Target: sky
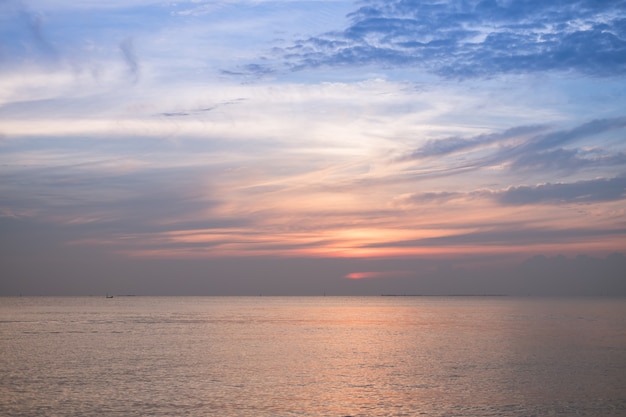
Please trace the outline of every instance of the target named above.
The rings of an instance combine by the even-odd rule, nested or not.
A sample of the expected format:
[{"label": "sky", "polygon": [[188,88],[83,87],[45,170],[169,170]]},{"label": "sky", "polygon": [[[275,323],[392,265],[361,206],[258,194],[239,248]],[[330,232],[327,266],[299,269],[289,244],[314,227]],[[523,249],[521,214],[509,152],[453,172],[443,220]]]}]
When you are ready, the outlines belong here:
[{"label": "sky", "polygon": [[0,0],[0,295],[46,295],[131,294],[160,295],[323,295],[433,294],[626,295],[626,95],[626,0],[363,0],[196,0],[171,2],[150,0]]}]

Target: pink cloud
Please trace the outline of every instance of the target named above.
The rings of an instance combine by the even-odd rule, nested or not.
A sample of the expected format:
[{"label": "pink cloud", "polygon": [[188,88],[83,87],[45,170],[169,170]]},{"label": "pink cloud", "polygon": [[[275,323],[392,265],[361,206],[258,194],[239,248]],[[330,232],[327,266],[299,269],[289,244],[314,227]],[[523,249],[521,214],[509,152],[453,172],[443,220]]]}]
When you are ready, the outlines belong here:
[{"label": "pink cloud", "polygon": [[344,276],[344,278],[349,279],[358,279],[381,278],[396,277],[407,276],[413,273],[410,271],[365,271],[363,272],[352,272]]}]

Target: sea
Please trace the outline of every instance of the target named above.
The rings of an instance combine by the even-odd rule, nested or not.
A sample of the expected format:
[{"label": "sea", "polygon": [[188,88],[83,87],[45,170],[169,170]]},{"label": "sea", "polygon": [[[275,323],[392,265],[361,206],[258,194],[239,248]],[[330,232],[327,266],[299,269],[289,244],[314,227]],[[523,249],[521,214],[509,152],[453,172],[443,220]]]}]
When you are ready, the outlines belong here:
[{"label": "sea", "polygon": [[333,416],[626,416],[626,298],[421,297],[417,296],[345,297],[101,297],[0,297],[0,416]]}]

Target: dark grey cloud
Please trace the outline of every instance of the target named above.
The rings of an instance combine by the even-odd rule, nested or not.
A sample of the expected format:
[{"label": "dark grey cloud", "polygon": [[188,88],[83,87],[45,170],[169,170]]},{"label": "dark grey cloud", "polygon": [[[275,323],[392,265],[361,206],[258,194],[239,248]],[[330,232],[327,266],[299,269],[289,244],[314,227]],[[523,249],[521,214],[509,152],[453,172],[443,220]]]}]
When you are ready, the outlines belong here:
[{"label": "dark grey cloud", "polygon": [[465,138],[456,136],[447,138],[427,141],[424,145],[407,155],[401,158],[401,160],[419,159],[423,158],[444,156],[450,154],[463,151],[471,150],[478,147],[488,145],[497,142],[535,133],[547,129],[547,126],[537,125],[531,125],[527,126],[520,126],[511,128],[501,133],[483,134],[474,136],[469,138]]},{"label": "dark grey cloud", "polygon": [[626,117],[617,117],[619,118],[602,119],[598,119],[587,122],[568,130],[553,131],[544,135],[539,135],[535,137],[521,148],[524,152],[541,151],[545,149],[550,149],[582,139],[588,138],[602,133],[618,129],[622,129],[626,127]]},{"label": "dark grey cloud", "polygon": [[[99,246],[66,244],[68,230],[46,224],[0,218],[0,262],[5,272],[0,280],[0,295],[78,295],[101,294],[175,295],[365,295],[396,294],[450,295],[473,294],[550,295],[626,295],[626,280],[623,273],[626,268],[626,256],[616,253],[601,258],[584,255],[570,257],[539,254],[523,261],[513,260],[502,266],[502,255],[480,255],[441,259],[430,259],[422,257],[392,259],[237,257],[190,259],[155,259],[131,258],[105,251]],[[343,279],[348,274],[360,271],[405,271],[405,275],[357,280]]]},{"label": "dark grey cloud", "polygon": [[[626,129],[626,117],[605,119],[598,119],[583,123],[571,129],[556,130],[546,133],[531,136],[524,141],[513,145],[504,144],[498,152],[493,155],[493,160],[489,163],[509,163],[512,170],[544,168],[545,172],[557,170],[573,171],[590,166],[604,166],[619,165],[623,159],[622,152],[602,152],[598,151],[590,152],[576,147],[579,143],[586,144],[596,136],[613,131]],[[571,148],[563,148],[567,145]]]},{"label": "dark grey cloud", "polygon": [[[550,128],[545,125],[535,125],[519,126],[508,129],[501,133],[483,134],[467,138],[456,136],[441,139],[431,140],[402,158],[404,160],[443,156],[499,142],[503,147],[502,155],[514,156],[547,150],[573,142],[614,130],[626,128],[626,117],[615,118],[591,120],[571,129],[555,130],[543,133]],[[525,139],[520,143],[507,147],[504,141],[517,138]]]},{"label": "dark grey cloud", "polygon": [[[490,166],[508,166],[511,171],[517,172],[530,169],[535,172],[551,173],[558,172],[570,174],[585,168],[596,168],[625,165],[626,157],[623,152],[614,150],[603,150],[597,144],[591,149],[585,148],[596,136],[612,132],[626,129],[626,116],[616,118],[591,120],[569,129],[552,129],[544,125],[531,125],[514,127],[501,132],[464,137],[456,136],[428,141],[417,149],[408,152],[396,160],[400,162],[415,161],[431,158],[439,158],[457,154],[464,154],[462,160],[450,164],[444,174],[474,170]],[[473,150],[483,150],[478,156],[470,155]]]},{"label": "dark grey cloud", "polygon": [[401,202],[407,204],[437,203],[444,204],[456,199],[490,199],[501,205],[512,206],[535,205],[549,204],[550,205],[599,203],[626,199],[626,176],[610,178],[602,178],[565,183],[550,183],[535,185],[523,185],[510,187],[502,190],[477,190],[466,192],[433,192],[417,193],[403,198]]},{"label": "dark grey cloud", "polygon": [[42,222],[56,223],[63,218],[67,230],[74,234],[75,239],[91,236],[110,236],[120,234],[136,234],[180,230],[240,227],[248,223],[248,219],[234,219],[227,216],[213,217],[206,213],[222,203],[217,197],[212,197],[210,187],[198,180],[213,172],[206,169],[194,167],[176,168],[155,168],[121,173],[100,171],[90,163],[81,165],[26,169],[19,172],[6,174],[0,192],[3,196],[0,208],[24,218],[36,217]]},{"label": "dark grey cloud", "polygon": [[230,76],[247,78],[251,78],[253,79],[266,77],[274,74],[278,71],[270,65],[266,63],[262,64],[253,63],[240,66],[235,69],[223,69],[220,71],[222,75]]},{"label": "dark grey cloud", "polygon": [[558,295],[566,293],[578,295],[599,295],[620,296],[626,294],[626,279],[623,273],[626,267],[626,256],[620,253],[613,253],[604,258],[599,258],[586,255],[579,255],[575,257],[537,255],[524,261],[512,273],[510,281],[512,285],[510,291],[528,295]]},{"label": "dark grey cloud", "polygon": [[565,240],[578,240],[598,237],[617,236],[626,236],[626,224],[620,227],[605,229],[571,228],[565,229],[525,227],[527,228],[489,227],[479,230],[437,237],[371,244],[366,246],[370,248],[391,247],[445,247],[463,245],[488,246],[496,246],[501,247],[508,246],[531,245],[540,242],[544,244],[556,244],[561,243]]},{"label": "dark grey cloud", "polygon": [[402,203],[418,204],[421,203],[444,203],[454,199],[463,198],[467,196],[466,193],[456,192],[428,192],[410,195],[402,199]]},{"label": "dark grey cloud", "polygon": [[591,203],[622,200],[626,198],[626,177],[616,177],[618,178],[588,180],[571,183],[559,183],[553,184],[549,183],[533,186],[522,186],[512,187],[506,190],[492,193],[491,194],[500,204],[510,205],[546,204],[579,203]]},{"label": "dark grey cloud", "polygon": [[308,67],[353,65],[414,66],[448,77],[482,77],[505,73],[519,73],[552,70],[577,72],[595,76],[621,76],[626,74],[626,1],[557,0],[548,2],[535,0],[506,1],[486,0],[482,1],[462,0],[457,1],[370,0],[361,2],[362,6],[349,15],[349,26],[344,30],[304,39],[284,51],[284,56],[294,70]]},{"label": "dark grey cloud", "polygon": [[563,172],[566,174],[572,174],[579,170],[590,167],[595,167],[626,166],[626,154],[622,152],[614,153],[607,153],[596,150],[588,151],[580,149],[570,149],[559,148],[542,152],[528,153],[521,155],[514,160],[511,165],[511,170],[515,171],[556,172]]}]

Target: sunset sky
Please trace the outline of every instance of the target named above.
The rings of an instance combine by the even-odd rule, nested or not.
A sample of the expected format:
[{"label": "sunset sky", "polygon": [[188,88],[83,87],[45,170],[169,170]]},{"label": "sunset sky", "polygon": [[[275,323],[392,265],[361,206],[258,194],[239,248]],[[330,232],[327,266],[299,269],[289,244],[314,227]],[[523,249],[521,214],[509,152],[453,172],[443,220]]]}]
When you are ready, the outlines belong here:
[{"label": "sunset sky", "polygon": [[103,292],[153,294],[242,294],[519,293],[568,292],[626,293],[626,185],[626,1],[572,0],[422,0],[353,1],[339,0],[118,1],[0,0],[0,263],[0,294],[98,294]]}]

